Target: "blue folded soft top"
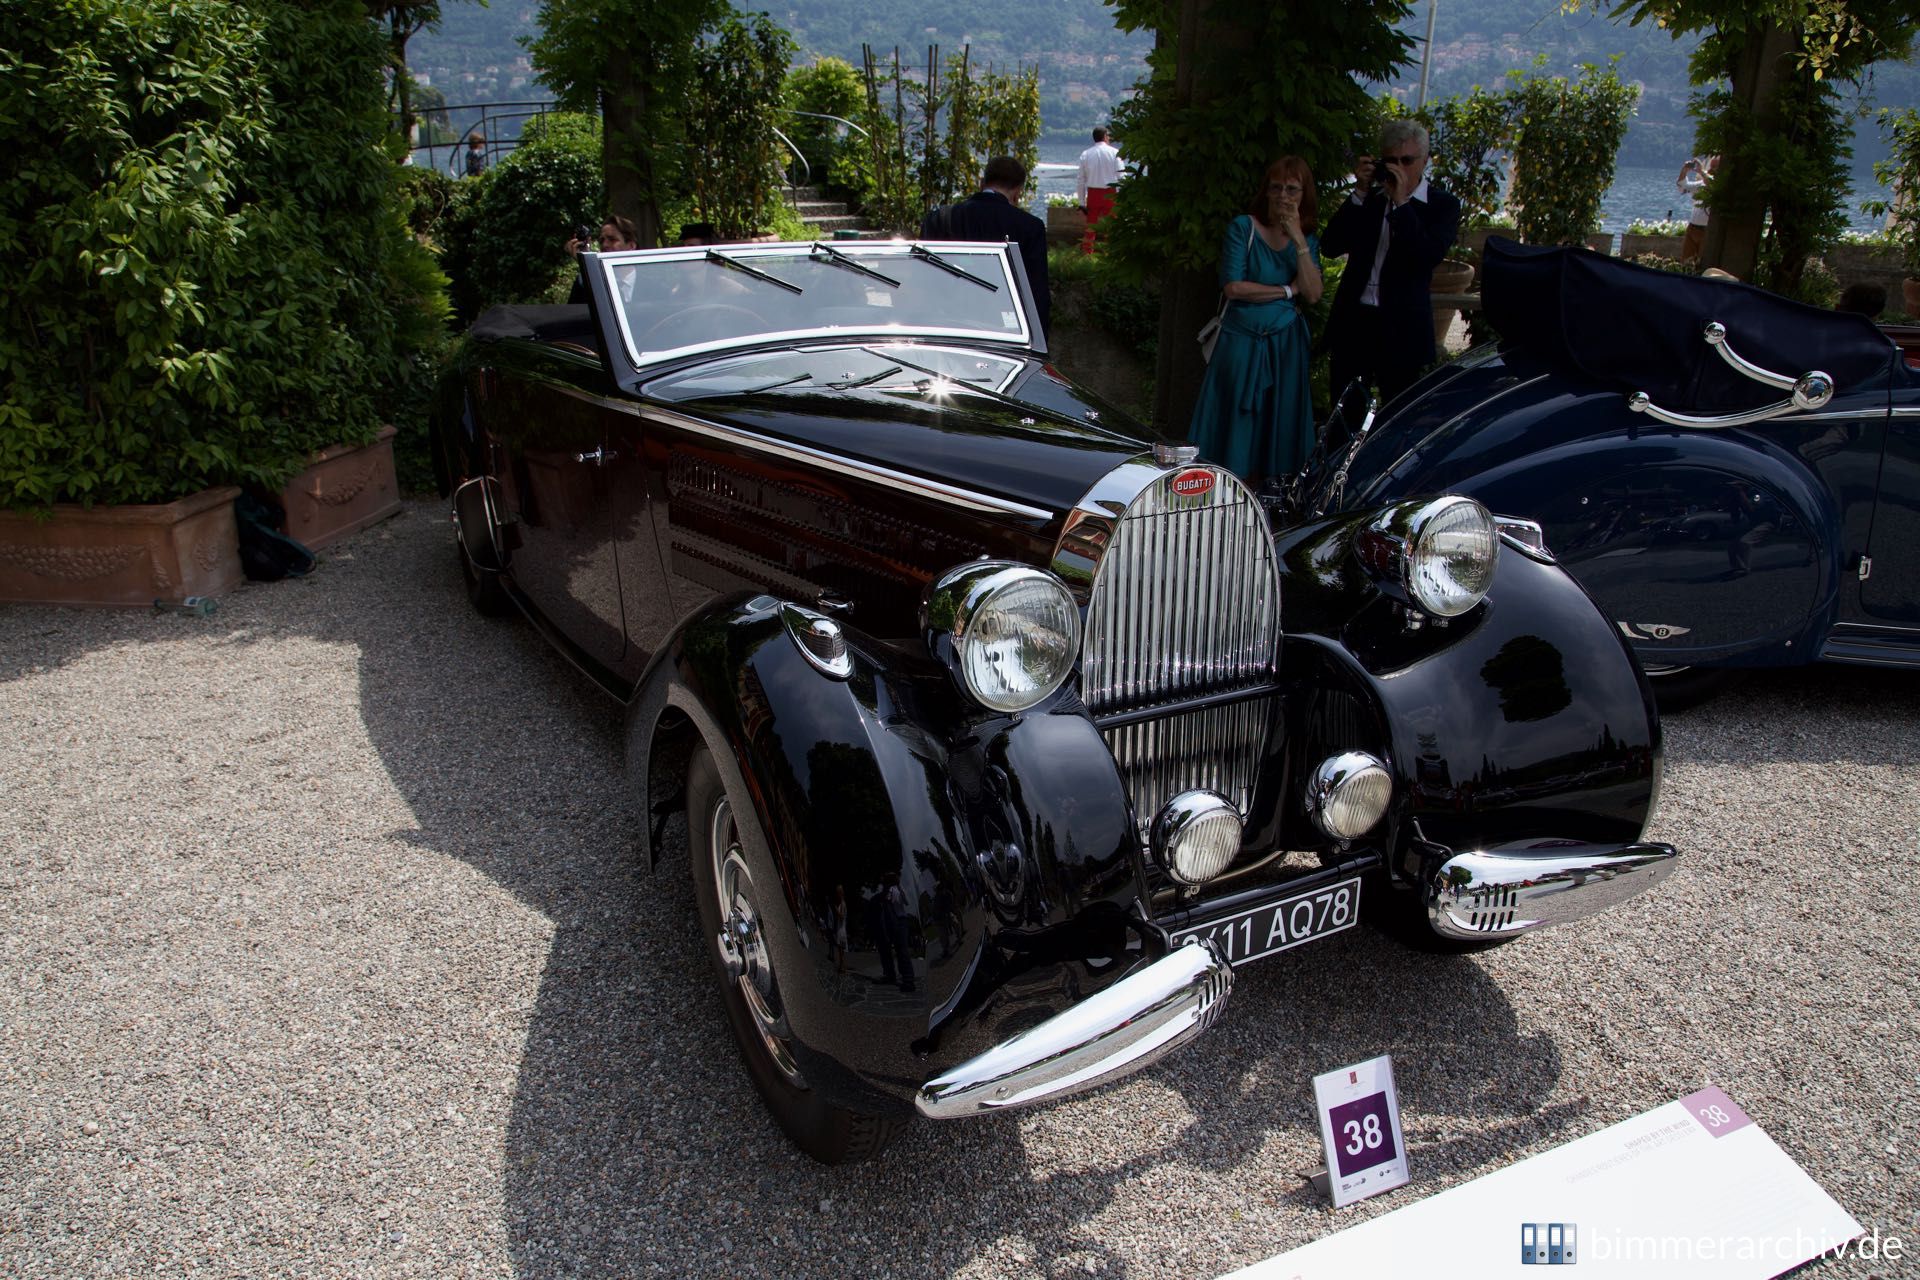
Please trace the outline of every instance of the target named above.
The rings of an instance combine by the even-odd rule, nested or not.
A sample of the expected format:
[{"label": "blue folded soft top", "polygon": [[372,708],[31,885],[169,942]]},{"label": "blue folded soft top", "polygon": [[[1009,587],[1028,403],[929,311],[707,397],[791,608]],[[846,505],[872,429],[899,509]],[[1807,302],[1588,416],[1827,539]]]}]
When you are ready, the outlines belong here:
[{"label": "blue folded soft top", "polygon": [[1864,316],[1815,308],[1736,281],[1678,275],[1572,247],[1529,246],[1495,236],[1484,250],[1483,297],[1484,312],[1507,346],[1521,348],[1561,371],[1626,392],[1645,391],[1659,406],[1686,413],[1721,414],[1756,408],[1782,398],[1783,392],[1736,372],[1701,337],[1709,321],[1724,325],[1730,349],[1761,368],[1795,377],[1816,370],[1829,374],[1840,393],[1911,380],[1892,341]]}]

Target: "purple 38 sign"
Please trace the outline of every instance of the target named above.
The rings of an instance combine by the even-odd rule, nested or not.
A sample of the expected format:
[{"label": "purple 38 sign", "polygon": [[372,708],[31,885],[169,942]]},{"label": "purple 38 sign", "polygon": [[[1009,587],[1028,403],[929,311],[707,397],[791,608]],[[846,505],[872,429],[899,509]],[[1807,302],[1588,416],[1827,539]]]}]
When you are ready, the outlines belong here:
[{"label": "purple 38 sign", "polygon": [[1369,1168],[1394,1161],[1398,1155],[1385,1092],[1377,1092],[1363,1098],[1333,1107],[1330,1116],[1335,1139],[1335,1157],[1338,1174],[1345,1177]]}]

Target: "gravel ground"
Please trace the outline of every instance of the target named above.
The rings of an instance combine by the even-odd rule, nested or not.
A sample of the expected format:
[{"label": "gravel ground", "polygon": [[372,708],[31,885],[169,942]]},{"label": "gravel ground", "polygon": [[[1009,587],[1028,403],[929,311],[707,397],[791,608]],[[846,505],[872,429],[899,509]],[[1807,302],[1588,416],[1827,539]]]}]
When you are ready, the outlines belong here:
[{"label": "gravel ground", "polygon": [[[1768,675],[1668,724],[1668,783],[1655,834],[1684,848],[1683,870],[1632,908],[1470,958],[1421,958],[1360,930],[1242,971],[1226,1022],[1183,1054],[1119,1086],[1016,1118],[912,1128],[878,1165],[834,1172],[799,1157],[767,1119],[738,1064],[694,941],[692,896],[682,867],[637,868],[622,805],[618,713],[524,627],[468,614],[436,506],[423,505],[336,548],[310,579],[235,591],[211,618],[0,608],[0,1273],[37,1276],[274,1275],[1208,1276],[1261,1258],[1717,1083],[1865,1224],[1919,1246],[1920,1053],[1910,924],[1920,913],[1920,679],[1837,667]],[[1342,1212],[1325,1209],[1299,1177],[1319,1161],[1308,1077],[1381,1051],[1394,1054],[1415,1180],[1409,1188]],[[1827,1262],[1816,1275],[1867,1275],[1871,1267]]]}]

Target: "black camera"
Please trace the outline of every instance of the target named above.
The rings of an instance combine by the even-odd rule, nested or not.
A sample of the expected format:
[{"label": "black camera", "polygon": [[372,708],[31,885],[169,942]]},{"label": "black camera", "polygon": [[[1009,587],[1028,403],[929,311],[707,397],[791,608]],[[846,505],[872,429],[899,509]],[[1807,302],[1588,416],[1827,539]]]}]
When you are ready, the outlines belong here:
[{"label": "black camera", "polygon": [[580,242],[583,248],[587,247],[591,244],[592,232],[586,224],[577,224],[574,228],[572,238]]}]

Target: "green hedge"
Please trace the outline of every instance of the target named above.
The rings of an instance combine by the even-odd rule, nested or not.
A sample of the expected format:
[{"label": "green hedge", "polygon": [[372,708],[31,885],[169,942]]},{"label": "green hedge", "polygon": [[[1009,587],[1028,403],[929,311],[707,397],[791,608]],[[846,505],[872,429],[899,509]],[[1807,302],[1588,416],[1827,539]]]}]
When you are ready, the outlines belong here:
[{"label": "green hedge", "polygon": [[0,337],[0,506],[33,509],[55,502],[161,502],[219,483],[283,484],[321,446],[369,440],[380,425],[415,403],[445,329],[444,277],[404,225],[380,74],[387,50],[359,0],[47,0],[0,9],[0,119],[13,153],[13,180],[0,186],[0,288],[8,318]]}]

